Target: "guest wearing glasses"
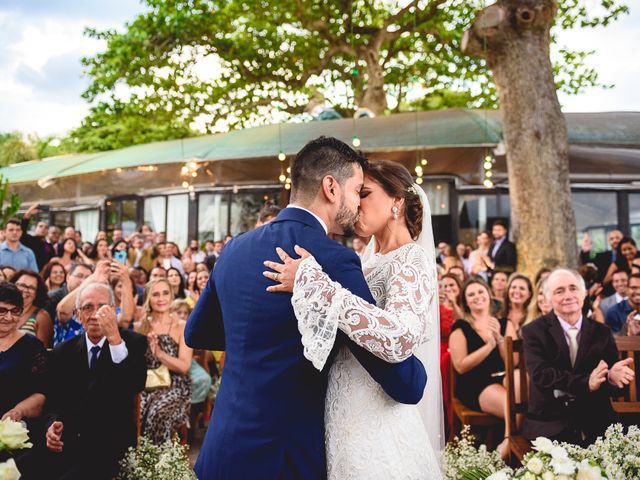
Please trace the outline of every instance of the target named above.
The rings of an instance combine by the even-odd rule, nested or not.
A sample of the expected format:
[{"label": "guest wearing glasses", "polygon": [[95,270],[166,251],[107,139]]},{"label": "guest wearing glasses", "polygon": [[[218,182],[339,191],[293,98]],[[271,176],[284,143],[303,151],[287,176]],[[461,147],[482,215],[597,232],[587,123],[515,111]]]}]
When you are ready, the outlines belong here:
[{"label": "guest wearing glasses", "polygon": [[11,283],[15,285],[22,294],[24,303],[23,312],[20,318],[19,329],[21,331],[35,336],[48,348],[52,346],[53,332],[53,323],[49,314],[45,308],[48,299],[47,294],[47,290],[43,280],[38,274],[28,270],[18,270],[11,280]]}]

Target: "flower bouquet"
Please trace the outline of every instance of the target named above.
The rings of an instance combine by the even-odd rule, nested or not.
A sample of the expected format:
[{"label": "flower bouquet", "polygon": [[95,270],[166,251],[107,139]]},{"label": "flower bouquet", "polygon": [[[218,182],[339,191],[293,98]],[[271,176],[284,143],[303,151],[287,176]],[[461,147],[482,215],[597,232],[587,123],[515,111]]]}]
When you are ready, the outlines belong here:
[{"label": "flower bouquet", "polygon": [[137,448],[130,448],[120,463],[121,468],[118,480],[197,480],[186,454],[187,447],[180,444],[176,439],[166,442],[161,445],[156,445],[145,437],[141,437],[140,444]]},{"label": "flower bouquet", "polygon": [[640,428],[635,425],[630,426],[626,434],[624,433],[622,425],[618,424],[614,424],[608,428],[604,436],[597,439],[596,442],[589,447],[589,453],[592,459],[602,466],[607,478],[613,480],[624,480],[640,478]]},{"label": "flower bouquet", "polygon": [[[0,420],[0,452],[27,448],[31,448],[32,444],[29,441],[28,431],[23,422],[16,422],[10,419]],[[19,480],[20,474],[14,460],[10,458],[0,464],[0,480]]]},{"label": "flower bouquet", "polygon": [[[511,478],[512,471],[506,465],[496,451],[488,451],[485,445],[475,448],[475,437],[470,433],[470,426],[465,426],[461,432],[460,437],[455,437],[454,441],[446,445],[442,458],[442,462],[443,476],[445,480],[482,480],[487,478],[504,479]],[[492,475],[499,473],[506,476],[502,476],[493,477]]]}]

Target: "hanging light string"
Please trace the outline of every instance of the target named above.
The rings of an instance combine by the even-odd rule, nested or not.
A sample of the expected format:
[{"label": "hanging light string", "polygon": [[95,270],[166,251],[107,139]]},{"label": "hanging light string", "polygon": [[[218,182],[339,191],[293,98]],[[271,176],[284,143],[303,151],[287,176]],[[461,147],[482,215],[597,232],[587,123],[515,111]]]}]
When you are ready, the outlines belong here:
[{"label": "hanging light string", "polygon": [[[486,145],[482,171],[483,179],[483,184],[485,188],[489,189],[494,187],[493,176],[493,166],[495,162],[495,158],[492,155],[490,149]],[[484,127],[485,145],[489,143],[490,138],[489,137],[488,112],[485,105],[484,112]],[[483,36],[483,52],[486,63],[487,53],[487,40],[486,36]],[[482,7],[484,10],[486,2],[482,1]]]},{"label": "hanging light string", "polygon": [[356,148],[361,147],[361,141],[357,133],[356,121],[355,114],[357,105],[356,104],[356,77],[359,75],[357,51],[355,43],[353,30],[354,18],[354,6],[355,0],[351,2],[350,29],[350,37],[349,35],[351,45],[355,52],[354,67],[351,71],[352,78],[353,98],[353,102],[352,129],[353,133],[352,140],[352,145]]},{"label": "hanging light string", "polygon": [[[416,104],[414,119],[415,139],[415,162],[416,162],[414,170],[416,175],[416,183],[420,186],[423,182],[424,167],[427,163],[426,159],[422,158],[422,150],[419,145],[419,110]],[[413,6],[413,20],[412,39],[414,42],[414,59],[418,55],[415,37],[417,30],[417,26],[418,4]],[[420,83],[419,73],[414,65],[412,68],[413,74],[410,78],[410,86],[418,90]]]}]

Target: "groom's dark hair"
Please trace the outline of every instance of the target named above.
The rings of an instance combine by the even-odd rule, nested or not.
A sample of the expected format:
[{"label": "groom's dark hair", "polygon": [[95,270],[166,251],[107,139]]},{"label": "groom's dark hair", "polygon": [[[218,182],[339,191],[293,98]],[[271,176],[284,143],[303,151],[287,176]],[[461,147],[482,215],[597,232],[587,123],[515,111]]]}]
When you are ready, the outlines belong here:
[{"label": "groom's dark hair", "polygon": [[357,163],[364,169],[369,165],[366,157],[354,150],[345,143],[335,138],[321,136],[305,145],[296,156],[291,167],[292,193],[290,198],[297,200],[313,200],[320,188],[322,180],[326,175],[332,175],[342,186],[348,178],[353,176],[352,164]]}]

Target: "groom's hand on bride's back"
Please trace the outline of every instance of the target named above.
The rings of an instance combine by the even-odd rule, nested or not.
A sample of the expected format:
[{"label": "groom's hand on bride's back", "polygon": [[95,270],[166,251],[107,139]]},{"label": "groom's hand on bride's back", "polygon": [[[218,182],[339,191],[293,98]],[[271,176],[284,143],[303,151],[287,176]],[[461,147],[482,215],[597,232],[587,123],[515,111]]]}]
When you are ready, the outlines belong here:
[{"label": "groom's hand on bride's back", "polygon": [[264,276],[278,284],[267,287],[267,291],[272,292],[279,292],[292,293],[296,274],[300,264],[303,260],[311,256],[309,252],[303,248],[296,245],[293,250],[300,256],[296,260],[290,256],[280,247],[275,248],[278,256],[283,263],[273,262],[268,260],[264,262],[264,266],[272,270],[263,272]]}]

